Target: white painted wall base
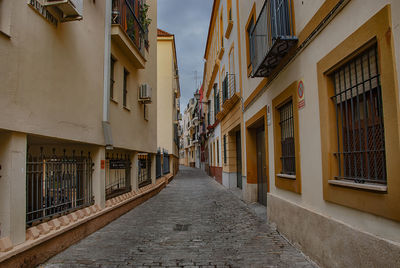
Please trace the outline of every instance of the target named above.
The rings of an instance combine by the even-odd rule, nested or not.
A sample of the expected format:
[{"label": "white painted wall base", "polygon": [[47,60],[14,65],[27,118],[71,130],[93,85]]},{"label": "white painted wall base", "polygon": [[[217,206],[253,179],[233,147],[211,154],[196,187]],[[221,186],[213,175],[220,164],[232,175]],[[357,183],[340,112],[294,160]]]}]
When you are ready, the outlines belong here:
[{"label": "white painted wall base", "polygon": [[245,202],[250,203],[257,202],[258,197],[257,195],[257,191],[258,187],[257,184],[249,184],[248,185],[247,180],[243,180],[243,184],[244,200]]},{"label": "white painted wall base", "polygon": [[361,231],[351,226],[319,214],[269,193],[267,197],[267,213],[269,222],[277,226],[278,231],[284,235],[298,247],[307,255],[322,267],[399,267],[400,263],[400,244],[389,240],[378,237],[366,232]]}]

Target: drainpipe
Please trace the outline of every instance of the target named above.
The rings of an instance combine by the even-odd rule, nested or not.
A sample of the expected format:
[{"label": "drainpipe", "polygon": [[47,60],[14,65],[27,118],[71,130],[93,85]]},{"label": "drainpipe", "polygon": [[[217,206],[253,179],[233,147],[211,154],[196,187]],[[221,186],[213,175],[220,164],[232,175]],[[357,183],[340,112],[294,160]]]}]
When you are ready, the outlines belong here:
[{"label": "drainpipe", "polygon": [[111,125],[109,121],[109,110],[110,88],[110,72],[111,58],[110,60],[111,54],[111,31],[112,9],[112,0],[108,0],[104,2],[106,3],[105,12],[105,35],[104,58],[104,78],[103,101],[103,119],[102,123],[104,136],[105,144],[106,149],[113,149],[113,143],[112,136]]}]

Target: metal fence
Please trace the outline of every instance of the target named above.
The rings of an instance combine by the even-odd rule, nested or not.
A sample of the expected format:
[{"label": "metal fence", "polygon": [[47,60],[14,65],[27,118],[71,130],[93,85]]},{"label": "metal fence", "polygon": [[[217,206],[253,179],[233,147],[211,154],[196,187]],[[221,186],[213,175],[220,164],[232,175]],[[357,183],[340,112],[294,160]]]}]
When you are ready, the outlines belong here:
[{"label": "metal fence", "polygon": [[105,184],[106,200],[114,197],[131,191],[131,162],[129,154],[115,154],[117,155],[111,154],[107,154],[106,158],[107,162],[106,177],[106,186]]},{"label": "metal fence", "polygon": [[112,5],[112,24],[119,24],[123,29],[142,54],[144,54],[145,43],[147,40],[147,31],[143,27],[139,19],[140,15],[141,1],[135,0],[113,0]]},{"label": "metal fence", "polygon": [[151,176],[151,155],[149,154],[139,154],[138,159],[138,184],[139,188],[143,187],[152,183]]},{"label": "metal fence", "polygon": [[253,76],[267,76],[275,66],[279,65],[279,62],[288,51],[297,41],[297,39],[294,35],[293,17],[292,10],[293,9],[291,0],[266,0],[255,25],[250,34],[250,44],[253,48],[253,52],[251,56],[251,61],[253,68]]},{"label": "metal fence", "polygon": [[222,94],[223,98],[222,103],[225,103],[225,101],[231,98],[236,92],[236,87],[235,74],[230,74],[226,73],[226,75],[222,85]]},{"label": "metal fence", "polygon": [[45,219],[77,209],[92,205],[94,201],[92,190],[92,182],[93,164],[90,153],[86,155],[82,152],[77,156],[74,150],[71,156],[66,156],[66,150],[59,156],[54,148],[51,156],[45,156],[42,147],[38,156],[31,155],[28,150],[26,178],[26,221],[28,226]]},{"label": "metal fence", "polygon": [[161,165],[162,165],[161,160],[161,153],[159,150],[156,155],[156,177],[157,179],[161,177],[162,176]]},{"label": "metal fence", "polygon": [[279,108],[280,120],[279,124],[281,129],[281,157],[282,167],[281,174],[296,175],[295,154],[294,129],[293,104],[292,100]]},{"label": "metal fence", "polygon": [[169,174],[170,172],[170,156],[167,151],[164,151],[163,154],[163,172],[164,176],[165,174]]},{"label": "metal fence", "polygon": [[337,136],[338,151],[335,155],[338,161],[338,174],[337,179],[344,179],[351,180],[357,183],[363,183],[367,182],[385,184],[387,183],[387,177],[385,151],[385,141],[383,111],[382,91],[380,83],[380,76],[377,45],[375,45],[341,67],[332,74],[332,78],[335,90],[335,95],[331,97],[335,106],[336,114]]}]

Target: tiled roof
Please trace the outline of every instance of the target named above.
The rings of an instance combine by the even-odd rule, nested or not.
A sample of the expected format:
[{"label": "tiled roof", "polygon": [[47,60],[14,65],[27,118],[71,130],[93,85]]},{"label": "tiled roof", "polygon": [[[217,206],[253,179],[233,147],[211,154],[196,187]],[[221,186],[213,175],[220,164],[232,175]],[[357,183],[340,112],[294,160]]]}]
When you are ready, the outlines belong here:
[{"label": "tiled roof", "polygon": [[163,30],[159,29],[157,29],[157,35],[159,36],[163,36],[168,37],[169,36],[173,36],[173,34],[171,34]]}]

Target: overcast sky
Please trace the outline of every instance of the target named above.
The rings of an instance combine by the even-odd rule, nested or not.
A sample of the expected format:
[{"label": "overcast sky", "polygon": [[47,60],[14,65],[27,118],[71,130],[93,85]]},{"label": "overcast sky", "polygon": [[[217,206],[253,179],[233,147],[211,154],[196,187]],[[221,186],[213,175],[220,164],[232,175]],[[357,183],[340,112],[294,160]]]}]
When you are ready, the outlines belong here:
[{"label": "overcast sky", "polygon": [[204,63],[203,59],[209,24],[213,0],[158,0],[158,28],[175,35],[176,41],[178,62],[180,75],[181,97],[181,111],[183,113],[188,101],[193,95],[196,88],[195,76],[194,72],[197,71],[198,81],[198,86],[202,81],[202,75],[204,67]]}]

